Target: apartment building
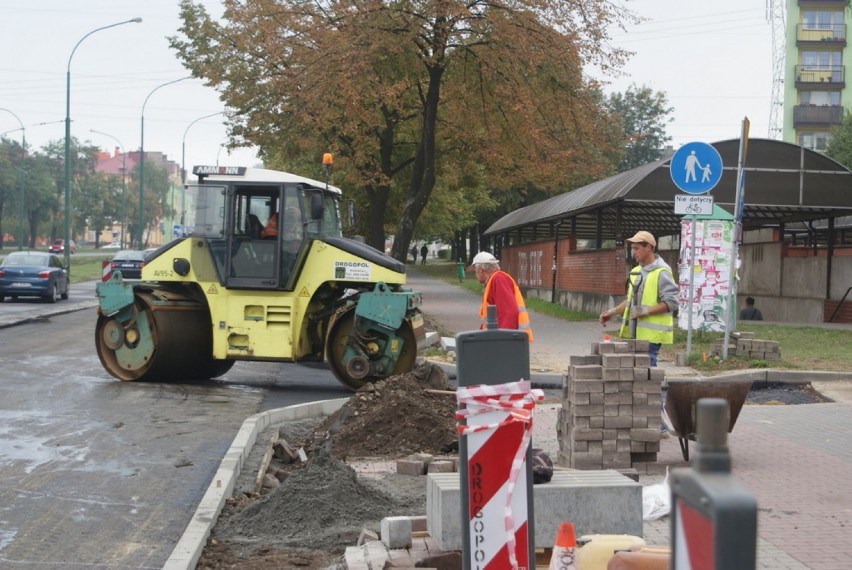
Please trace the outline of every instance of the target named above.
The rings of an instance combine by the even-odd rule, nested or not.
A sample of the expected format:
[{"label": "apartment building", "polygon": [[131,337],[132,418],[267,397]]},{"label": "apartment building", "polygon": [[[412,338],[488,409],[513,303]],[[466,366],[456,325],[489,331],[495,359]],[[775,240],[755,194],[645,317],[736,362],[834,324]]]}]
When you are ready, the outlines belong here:
[{"label": "apartment building", "polygon": [[786,45],[784,91],[783,140],[817,151],[825,151],[832,127],[841,122],[845,112],[852,111],[852,87],[847,87],[846,68],[852,61],[852,50],[847,41],[849,25],[852,19],[849,0],[786,0]]}]

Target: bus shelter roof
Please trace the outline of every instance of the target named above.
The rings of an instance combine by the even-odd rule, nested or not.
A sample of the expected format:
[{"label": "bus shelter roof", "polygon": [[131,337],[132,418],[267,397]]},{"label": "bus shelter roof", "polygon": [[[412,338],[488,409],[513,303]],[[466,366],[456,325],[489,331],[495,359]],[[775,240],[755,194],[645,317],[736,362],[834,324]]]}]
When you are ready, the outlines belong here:
[{"label": "bus shelter roof", "polygon": [[[485,230],[486,237],[507,234],[526,242],[553,236],[620,241],[640,230],[651,231],[655,236],[680,235],[682,216],[674,212],[675,194],[682,194],[670,176],[670,156],[510,212]],[[790,143],[766,139],[748,139],[743,167],[744,193],[742,222],[745,229],[821,220],[852,215],[852,171],[823,154]],[[723,170],[720,182],[707,194],[714,198],[714,203],[733,215],[740,153],[740,138],[712,143],[722,158]]]}]

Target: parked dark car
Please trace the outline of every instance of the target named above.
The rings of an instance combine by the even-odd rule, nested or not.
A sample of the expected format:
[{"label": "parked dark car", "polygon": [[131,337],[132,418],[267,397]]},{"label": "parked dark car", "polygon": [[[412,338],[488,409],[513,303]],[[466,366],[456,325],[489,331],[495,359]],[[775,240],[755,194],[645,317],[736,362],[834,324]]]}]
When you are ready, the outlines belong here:
[{"label": "parked dark car", "polygon": [[9,254],[0,266],[0,302],[7,297],[12,298],[38,296],[48,302],[55,303],[59,298],[68,299],[69,287],[68,274],[63,265],[63,261],[56,254],[32,251],[17,251]]},{"label": "parked dark car", "polygon": [[[49,253],[64,253],[64,239],[55,239],[48,249]],[[75,252],[75,242],[72,240],[70,240],[70,245],[69,252],[74,255]]]},{"label": "parked dark car", "polygon": [[123,279],[141,279],[141,273],[145,263],[145,257],[143,251],[133,250],[124,250],[116,253],[111,262],[111,272],[120,271]]}]

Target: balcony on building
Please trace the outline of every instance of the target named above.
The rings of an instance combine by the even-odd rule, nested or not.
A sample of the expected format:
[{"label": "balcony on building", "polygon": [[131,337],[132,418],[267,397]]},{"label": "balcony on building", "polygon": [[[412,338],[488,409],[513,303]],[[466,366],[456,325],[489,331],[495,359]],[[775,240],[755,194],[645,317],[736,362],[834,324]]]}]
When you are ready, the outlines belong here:
[{"label": "balcony on building", "polygon": [[796,105],[793,109],[793,120],[794,128],[827,128],[841,123],[844,115],[844,107],[839,105]]},{"label": "balcony on building", "polygon": [[849,6],[850,0],[798,0],[798,5],[801,6],[837,7],[845,6]]},{"label": "balcony on building", "polygon": [[795,65],[795,72],[796,76],[795,87],[798,89],[839,88],[845,87],[845,66],[841,65],[837,65],[833,66],[829,65],[824,66],[812,65]]},{"label": "balcony on building", "polygon": [[846,24],[797,24],[796,43],[798,47],[844,47],[847,45],[846,34]]}]

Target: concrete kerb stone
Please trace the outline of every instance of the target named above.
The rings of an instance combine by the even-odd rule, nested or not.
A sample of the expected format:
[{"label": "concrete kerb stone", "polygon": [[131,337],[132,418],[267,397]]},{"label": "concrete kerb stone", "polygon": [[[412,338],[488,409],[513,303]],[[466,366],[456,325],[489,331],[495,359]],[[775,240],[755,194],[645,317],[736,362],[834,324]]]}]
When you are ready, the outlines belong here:
[{"label": "concrete kerb stone", "polygon": [[[531,376],[530,380],[533,388],[548,389],[562,389],[563,373],[531,372]],[[441,361],[435,361],[426,359],[427,361],[439,367],[447,374],[448,378],[452,380],[457,379],[457,365]]]},{"label": "concrete kerb stone", "polygon": [[289,421],[328,416],[349,400],[344,398],[340,399],[319,401],[270,410],[253,415],[244,422],[220,464],[207,491],[201,500],[194,514],[163,568],[168,570],[191,569],[195,568],[212,530],[224,506],[225,502],[231,495],[241,470],[258,437],[267,427]]},{"label": "concrete kerb stone", "polygon": [[25,315],[13,314],[0,316],[0,329],[42,320],[48,318],[62,315],[82,310],[94,308],[98,306],[98,299],[91,300],[79,301],[70,304],[66,301],[61,301],[59,306],[54,305],[50,305],[50,308],[40,307],[31,314]]},{"label": "concrete kerb stone", "polygon": [[[712,379],[751,380],[755,384],[763,383],[808,384],[814,381],[852,380],[852,372],[808,371],[781,369],[768,369],[753,369],[733,371],[711,376],[699,376],[698,379]],[[687,377],[667,376],[667,380],[676,379],[682,379]],[[688,378],[695,379],[694,375]]]}]

